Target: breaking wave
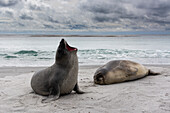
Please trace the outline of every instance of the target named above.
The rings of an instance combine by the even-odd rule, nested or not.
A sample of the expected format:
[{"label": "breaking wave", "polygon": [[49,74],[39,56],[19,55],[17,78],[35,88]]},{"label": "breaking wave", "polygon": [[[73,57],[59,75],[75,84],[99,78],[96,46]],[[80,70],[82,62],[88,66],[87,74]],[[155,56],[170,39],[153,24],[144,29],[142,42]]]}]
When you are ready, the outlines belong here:
[{"label": "breaking wave", "polygon": [[[148,63],[146,62],[153,63],[169,63],[170,61],[167,59],[170,59],[170,51],[168,50],[138,50],[120,49],[82,49],[84,50],[79,50],[78,53],[79,63],[83,65],[90,64],[100,64],[105,63],[111,60],[122,59],[130,59],[135,61],[136,58],[137,59],[142,59],[141,63]],[[15,64],[19,64],[21,61],[24,66],[24,62],[26,66],[30,64],[31,65],[35,65],[33,64],[39,65],[43,64],[45,65],[49,65],[54,62],[55,55],[55,51],[50,51],[32,50],[21,50],[19,51],[12,52],[8,51],[0,51],[1,52],[0,56],[0,60],[7,60],[12,63],[13,62],[18,62]],[[13,65],[15,65],[14,63]],[[139,60],[136,60],[137,61]]]},{"label": "breaking wave", "polygon": [[164,50],[165,51],[159,50],[136,50],[120,49],[113,49],[115,50],[109,49],[90,49],[92,50],[88,49],[90,50],[80,50],[79,52],[80,56],[88,58],[97,59],[95,58],[99,59],[103,59],[116,58],[170,58],[170,51]]},{"label": "breaking wave", "polygon": [[37,52],[33,50],[23,50],[16,52],[13,54],[23,55],[24,54],[36,56],[38,55],[38,52]]},{"label": "breaking wave", "polygon": [[[137,50],[119,49],[86,49],[84,50],[80,50],[78,51],[78,55],[80,58],[80,59],[84,58],[82,59],[102,59],[119,58],[170,58],[170,51],[166,50]],[[12,52],[14,53],[8,52],[10,53],[4,53],[0,54],[0,57],[8,58],[14,58],[31,57],[29,58],[34,57],[38,59],[50,59],[54,58],[55,52],[56,51],[43,51],[37,50],[39,51],[31,50],[20,50],[22,51]]]}]

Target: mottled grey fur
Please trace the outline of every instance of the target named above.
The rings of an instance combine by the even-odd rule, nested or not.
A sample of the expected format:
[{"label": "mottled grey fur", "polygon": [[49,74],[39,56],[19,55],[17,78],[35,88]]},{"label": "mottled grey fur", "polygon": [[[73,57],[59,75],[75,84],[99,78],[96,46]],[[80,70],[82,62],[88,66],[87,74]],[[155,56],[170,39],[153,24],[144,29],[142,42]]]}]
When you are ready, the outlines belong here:
[{"label": "mottled grey fur", "polygon": [[31,81],[31,86],[35,93],[39,94],[40,95],[52,97],[50,98],[45,99],[42,101],[50,100],[54,100],[58,99],[60,95],[63,95],[68,94],[72,92],[72,90],[76,91],[76,93],[80,94],[84,93],[83,92],[79,90],[77,78],[78,76],[78,63],[77,52],[77,48],[74,49],[76,50],[70,51],[67,48],[68,45],[70,47],[64,39],[62,39],[56,53],[55,63],[51,66],[47,68],[35,73],[32,78]]}]

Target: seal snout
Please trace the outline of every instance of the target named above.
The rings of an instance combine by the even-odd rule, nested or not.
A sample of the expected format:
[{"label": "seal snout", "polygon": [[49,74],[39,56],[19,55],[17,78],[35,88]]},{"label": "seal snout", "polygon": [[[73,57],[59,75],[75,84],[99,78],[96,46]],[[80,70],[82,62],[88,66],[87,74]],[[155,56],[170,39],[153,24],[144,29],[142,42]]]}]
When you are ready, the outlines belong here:
[{"label": "seal snout", "polygon": [[63,38],[60,42],[59,48],[64,49],[66,48],[66,45],[65,47],[66,43],[64,39]]},{"label": "seal snout", "polygon": [[61,39],[60,44],[61,46],[61,44],[65,44],[67,42],[63,39]]},{"label": "seal snout", "polygon": [[67,49],[69,51],[77,51],[77,48],[73,47],[72,47],[69,45],[68,44],[63,38],[60,43],[61,47]]},{"label": "seal snout", "polygon": [[66,40],[62,39],[61,38],[61,42],[64,42]]},{"label": "seal snout", "polygon": [[105,83],[105,79],[107,78],[105,78],[107,73],[107,69],[103,68],[103,69],[97,71],[94,76],[94,82],[97,84],[104,84]]},{"label": "seal snout", "polygon": [[99,73],[95,75],[94,78],[94,82],[98,84],[102,84],[104,82],[104,78],[102,73]]}]

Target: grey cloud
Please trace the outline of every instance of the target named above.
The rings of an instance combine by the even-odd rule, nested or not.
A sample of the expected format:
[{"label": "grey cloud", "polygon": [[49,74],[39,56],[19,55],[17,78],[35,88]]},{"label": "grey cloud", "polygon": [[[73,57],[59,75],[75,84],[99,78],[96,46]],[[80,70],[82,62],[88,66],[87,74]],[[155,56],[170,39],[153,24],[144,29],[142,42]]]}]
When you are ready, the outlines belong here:
[{"label": "grey cloud", "polygon": [[43,24],[45,28],[53,29],[55,28],[51,25]]},{"label": "grey cloud", "polygon": [[148,18],[146,18],[146,22],[152,23],[156,23],[162,26],[164,26],[168,24],[169,26],[170,24],[170,1],[166,0],[165,1],[157,0],[159,1],[149,0],[150,2],[148,4],[144,4],[142,1],[137,7],[145,11],[145,15],[146,14]]},{"label": "grey cloud", "polygon": [[11,25],[15,26],[17,22],[18,28],[33,29],[58,29],[71,30],[112,30],[112,31],[116,29],[121,30],[129,30],[162,29],[169,30],[170,26],[170,0],[112,0],[63,0],[56,0],[58,1],[50,0],[0,0],[0,16],[3,17],[10,18],[12,24],[8,24],[9,27]]},{"label": "grey cloud", "polygon": [[53,23],[59,23],[59,21],[58,20],[53,18],[50,16],[48,16],[48,21],[52,22]]},{"label": "grey cloud", "polygon": [[149,15],[158,16],[164,17],[169,15],[170,7],[170,1],[166,0],[167,1],[163,1],[157,0],[158,1],[152,0],[148,0],[150,1],[147,5],[145,2],[141,2],[141,3],[137,5],[137,7],[142,9],[145,10],[147,11],[145,12]]},{"label": "grey cloud", "polygon": [[114,22],[119,21],[119,18],[117,17],[115,17],[111,15],[108,15],[98,14],[94,16],[93,19],[98,22]]},{"label": "grey cloud", "polygon": [[[142,0],[134,1],[136,0],[122,0],[118,1],[108,0],[106,2],[102,0],[87,0],[87,1],[80,4],[80,9],[84,12],[89,12],[90,18],[95,22],[104,23],[102,22],[114,23],[118,23],[122,25],[123,26],[127,26],[133,29],[141,29],[144,27],[140,27],[144,24],[151,23],[155,23],[160,25],[163,26],[167,24],[170,25],[170,1],[166,0],[165,1],[157,0],[158,1],[152,0],[147,0],[147,2]],[[140,23],[141,25],[134,26],[133,23]]]},{"label": "grey cloud", "polygon": [[81,9],[89,11],[95,13],[102,13],[107,14],[112,12],[110,8],[111,8],[111,4],[108,4],[104,2],[102,4],[99,0],[99,2],[95,2],[91,1],[92,2],[89,2],[82,4]]},{"label": "grey cloud", "polygon": [[35,5],[29,5],[29,9],[32,10],[41,10],[41,7],[34,4]]},{"label": "grey cloud", "polygon": [[14,15],[15,11],[13,9],[5,7],[6,8],[1,8],[0,11],[0,16],[3,17],[10,17],[12,19]]},{"label": "grey cloud", "polygon": [[25,25],[21,23],[18,23],[19,26],[24,27]]},{"label": "grey cloud", "polygon": [[111,20],[111,18],[108,18],[99,16],[95,16],[94,19],[95,20],[98,22],[103,22]]},{"label": "grey cloud", "polygon": [[0,6],[7,7],[12,6],[18,3],[18,0],[1,0],[0,2]]},{"label": "grey cloud", "polygon": [[157,23],[163,26],[167,25],[165,24],[170,24],[170,19],[169,21],[159,20],[150,20],[150,23]]},{"label": "grey cloud", "polygon": [[9,11],[6,11],[6,14],[9,16],[13,16],[13,12]]},{"label": "grey cloud", "polygon": [[67,26],[71,29],[84,29],[88,27],[85,25],[79,24],[71,25],[71,24]]},{"label": "grey cloud", "polygon": [[21,14],[23,15],[19,16],[21,19],[26,20],[33,20],[33,17],[26,14]]},{"label": "grey cloud", "polygon": [[47,6],[48,5],[42,2],[37,2],[39,3],[35,2],[27,2],[29,3],[26,2],[30,10],[40,10],[38,11],[48,10],[49,7]]},{"label": "grey cloud", "polygon": [[100,22],[112,22],[119,21],[119,19],[123,18],[127,18],[131,17],[129,18],[135,17],[135,15],[129,14],[127,12],[125,8],[123,6],[122,8],[121,2],[115,2],[111,0],[108,0],[110,1],[105,2],[101,0],[93,0],[93,2],[89,1],[87,2],[89,3],[85,3],[81,5],[81,10],[86,11],[93,13],[93,17],[91,18],[95,21]]},{"label": "grey cloud", "polygon": [[165,28],[166,31],[170,31],[170,28]]}]

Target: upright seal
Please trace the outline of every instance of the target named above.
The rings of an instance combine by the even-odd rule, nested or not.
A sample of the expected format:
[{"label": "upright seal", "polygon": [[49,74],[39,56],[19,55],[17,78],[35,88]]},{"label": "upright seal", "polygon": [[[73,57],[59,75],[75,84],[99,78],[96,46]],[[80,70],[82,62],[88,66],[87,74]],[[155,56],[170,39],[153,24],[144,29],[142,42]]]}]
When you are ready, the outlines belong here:
[{"label": "upright seal", "polygon": [[68,94],[72,92],[72,90],[76,91],[76,93],[80,94],[84,93],[79,89],[78,82],[78,63],[77,52],[77,48],[72,47],[68,45],[66,41],[63,39],[62,39],[56,53],[55,62],[53,65],[34,74],[31,80],[31,86],[34,92],[40,95],[46,96],[50,96],[50,98],[48,97],[49,98],[42,100],[44,101],[48,100],[49,101],[58,99],[60,95],[63,95]]},{"label": "upright seal", "polygon": [[138,79],[148,75],[157,75],[161,73],[156,73],[152,71],[149,69],[148,69],[142,65],[135,62],[130,61],[126,60],[114,60],[109,62],[105,65],[101,67],[95,72],[94,77],[94,83],[102,85],[112,84],[114,83],[118,83],[122,82],[127,81]]}]

